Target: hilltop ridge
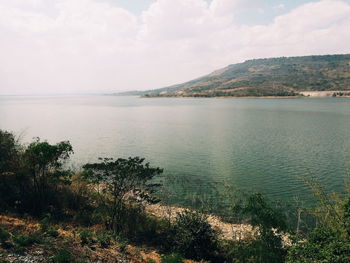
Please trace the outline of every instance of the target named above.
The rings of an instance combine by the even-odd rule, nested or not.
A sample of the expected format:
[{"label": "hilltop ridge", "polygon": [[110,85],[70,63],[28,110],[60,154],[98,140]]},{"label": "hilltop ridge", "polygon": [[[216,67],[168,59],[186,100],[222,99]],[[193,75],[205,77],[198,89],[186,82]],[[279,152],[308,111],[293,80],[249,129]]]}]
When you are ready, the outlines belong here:
[{"label": "hilltop ridge", "polygon": [[133,91],[132,94],[125,93],[122,95],[140,95],[148,97],[204,97],[235,96],[239,97],[246,96],[294,96],[301,95],[300,91],[334,91],[335,95],[344,95],[338,91],[350,91],[350,54],[343,55],[333,55],[271,58],[257,59],[248,60],[242,63],[228,65],[227,67],[215,71],[202,77],[183,83],[159,89],[137,92]]}]

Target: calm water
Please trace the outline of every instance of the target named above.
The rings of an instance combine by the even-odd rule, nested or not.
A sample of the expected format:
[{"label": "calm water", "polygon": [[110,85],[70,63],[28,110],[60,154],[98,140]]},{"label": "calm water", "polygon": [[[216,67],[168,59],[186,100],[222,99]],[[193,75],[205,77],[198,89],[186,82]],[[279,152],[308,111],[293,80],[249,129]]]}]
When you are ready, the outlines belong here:
[{"label": "calm water", "polygon": [[[193,178],[205,182],[225,183],[245,189],[264,192],[277,199],[289,199],[305,193],[305,187],[297,177],[308,175],[316,176],[323,185],[332,190],[339,190],[350,166],[350,99],[329,98],[325,99],[180,99],[166,98],[146,99],[131,97],[94,96],[73,97],[0,97],[0,129],[10,130],[23,135],[23,141],[28,142],[36,135],[53,143],[62,140],[70,140],[75,151],[72,161],[75,165],[96,161],[98,157],[114,157],[143,156],[153,164],[165,168],[165,173],[184,178]],[[178,190],[178,197],[182,197],[183,191],[196,192],[201,186],[194,182]]]}]

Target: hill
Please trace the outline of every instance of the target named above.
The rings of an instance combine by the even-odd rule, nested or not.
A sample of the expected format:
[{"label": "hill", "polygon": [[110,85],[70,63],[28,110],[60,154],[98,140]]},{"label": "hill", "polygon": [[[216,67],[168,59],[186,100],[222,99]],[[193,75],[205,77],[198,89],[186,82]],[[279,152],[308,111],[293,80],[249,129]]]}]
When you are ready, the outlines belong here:
[{"label": "hill", "polygon": [[345,55],[306,56],[302,57],[286,57],[250,60],[237,64],[233,64],[207,75],[185,83],[150,91],[140,92],[137,94],[151,97],[158,96],[208,97],[225,96],[293,96],[300,95],[300,91],[333,91],[338,95],[349,95],[338,91],[350,91],[350,54]]}]

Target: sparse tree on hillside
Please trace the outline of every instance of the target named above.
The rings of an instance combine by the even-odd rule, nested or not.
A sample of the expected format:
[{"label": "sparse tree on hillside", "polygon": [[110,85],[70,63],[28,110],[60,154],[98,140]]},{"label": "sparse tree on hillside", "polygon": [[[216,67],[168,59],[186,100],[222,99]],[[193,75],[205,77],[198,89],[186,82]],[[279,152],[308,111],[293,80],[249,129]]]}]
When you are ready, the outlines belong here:
[{"label": "sparse tree on hillside", "polygon": [[109,222],[106,223],[113,229],[118,232],[121,230],[121,219],[126,199],[134,198],[141,200],[153,201],[151,196],[152,188],[156,184],[147,184],[151,179],[163,172],[163,170],[157,167],[155,168],[151,167],[149,163],[144,163],[145,159],[138,157],[131,158],[126,159],[120,158],[116,160],[109,158],[102,159],[100,163],[87,164],[82,167],[85,169],[85,175],[92,184],[100,185],[101,192],[109,203],[107,206],[109,207]]},{"label": "sparse tree on hillside", "polygon": [[34,210],[39,213],[47,202],[47,196],[49,193],[48,187],[50,182],[66,183],[69,176],[71,175],[69,171],[62,169],[65,162],[73,152],[71,144],[67,141],[65,141],[52,145],[45,141],[42,143],[38,137],[35,141],[28,146],[24,153],[24,160],[30,176],[34,187],[34,196],[36,200]]}]

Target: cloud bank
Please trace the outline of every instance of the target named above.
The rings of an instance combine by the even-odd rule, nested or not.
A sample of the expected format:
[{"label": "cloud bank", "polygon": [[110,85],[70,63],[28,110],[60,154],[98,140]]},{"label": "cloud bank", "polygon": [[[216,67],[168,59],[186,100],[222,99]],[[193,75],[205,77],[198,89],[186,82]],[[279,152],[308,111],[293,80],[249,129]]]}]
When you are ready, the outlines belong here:
[{"label": "cloud bank", "polygon": [[98,92],[153,89],[186,81],[230,64],[253,58],[321,54],[350,53],[350,4],[344,1],[328,0],[307,3],[276,17],[270,24],[249,26],[236,23],[235,16],[243,9],[248,8],[246,2],[241,0],[214,0],[209,3],[204,0],[157,0],[139,15],[101,0],[0,0],[0,94],[76,93],[83,92]]}]

